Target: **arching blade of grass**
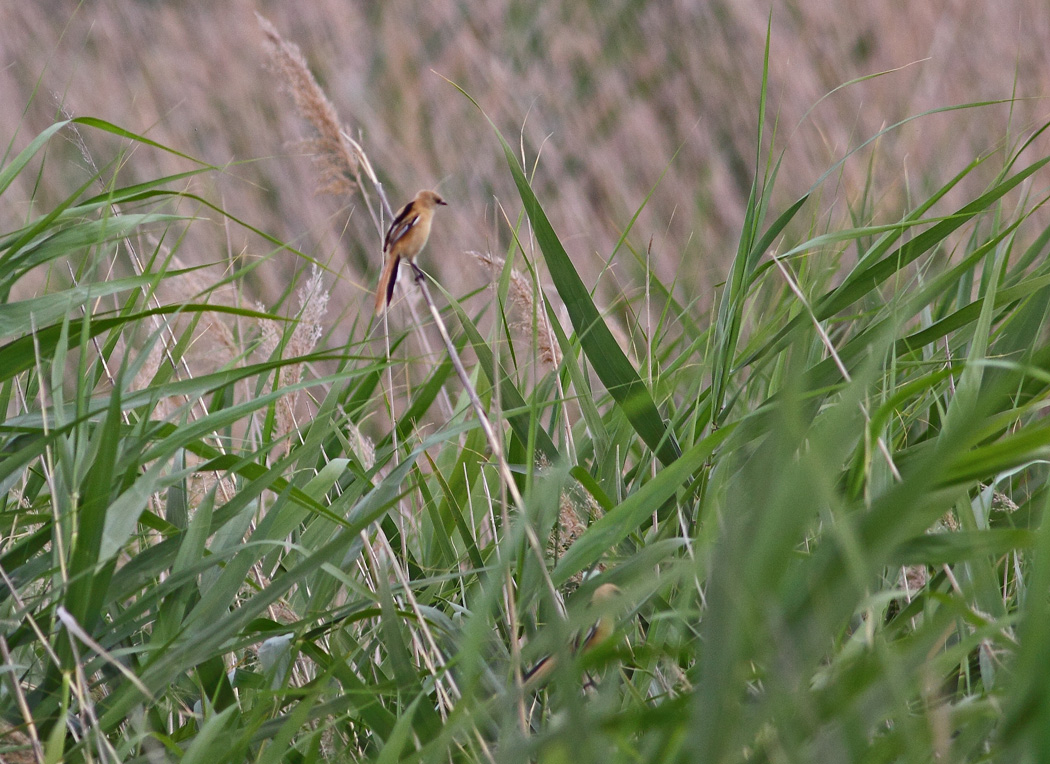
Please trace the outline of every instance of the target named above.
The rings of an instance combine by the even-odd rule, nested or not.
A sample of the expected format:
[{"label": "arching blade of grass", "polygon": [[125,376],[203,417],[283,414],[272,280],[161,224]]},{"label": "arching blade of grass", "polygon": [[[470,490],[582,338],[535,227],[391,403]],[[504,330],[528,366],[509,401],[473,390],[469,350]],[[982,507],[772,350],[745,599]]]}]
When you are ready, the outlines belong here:
[{"label": "arching blade of grass", "polygon": [[[488,119],[502,147],[510,170],[555,285],[564,302],[581,344],[596,373],[641,438],[666,466],[682,455],[675,436],[666,425],[648,390],[612,335],[544,212],[511,148],[493,122]],[[480,105],[458,86],[451,83],[480,110]]]},{"label": "arching blade of grass", "polygon": [[1014,551],[1028,550],[1035,544],[1036,536],[1030,529],[987,529],[982,531],[929,534],[924,534],[900,543],[893,555],[893,562],[900,565],[949,565],[957,562],[984,556],[1000,557]]},{"label": "arching blade of grass", "polygon": [[39,153],[52,137],[66,126],[69,122],[56,122],[48,127],[39,134],[9,163],[0,170],[0,196],[7,191],[11,184],[27,166],[32,159]]},{"label": "arching blade of grass", "polygon": [[[728,414],[725,406],[730,376],[735,369],[735,361],[744,306],[752,284],[752,279],[760,257],[783,231],[807,200],[807,195],[798,200],[776,220],[758,241],[743,239],[737,254],[733,261],[720,304],[714,334],[711,397],[712,404],[711,413],[713,424],[720,425]],[[768,200],[764,200],[760,205],[754,199],[754,191],[748,206],[748,225],[758,225],[759,221],[751,222],[751,218],[759,214],[757,207],[764,209]],[[764,191],[767,195],[771,193],[774,174]]]},{"label": "arching blade of grass", "polygon": [[564,302],[581,344],[599,378],[616,401],[639,435],[665,465],[669,465],[682,454],[673,434],[667,427],[649,392],[606,325],[540,205],[512,151],[501,135],[497,133],[519,192],[552,278]]},{"label": "arching blade of grass", "polygon": [[[752,279],[761,257],[806,202],[808,195],[803,196],[784,212],[762,236],[758,235],[767,212],[779,167],[779,162],[768,168],[761,184],[759,179],[764,140],[770,50],[768,29],[763,61],[762,82],[759,93],[758,126],[754,172],[737,252],[732,262],[719,307],[714,333],[711,394],[711,425],[720,426],[728,414],[726,401],[730,376],[733,372],[745,303],[752,285]],[[771,13],[768,24],[773,22]]]}]

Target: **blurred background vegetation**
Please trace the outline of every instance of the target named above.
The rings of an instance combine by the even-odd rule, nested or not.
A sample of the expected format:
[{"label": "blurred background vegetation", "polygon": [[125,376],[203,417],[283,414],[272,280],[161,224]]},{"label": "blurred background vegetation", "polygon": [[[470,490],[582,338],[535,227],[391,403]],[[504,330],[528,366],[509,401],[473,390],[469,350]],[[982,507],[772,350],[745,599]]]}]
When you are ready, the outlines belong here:
[{"label": "blurred background vegetation", "polygon": [[[318,198],[316,177],[301,153],[302,124],[270,70],[254,14],[260,11],[297,44],[350,130],[361,137],[396,206],[423,187],[437,186],[451,204],[430,248],[428,266],[454,294],[464,294],[489,278],[462,254],[465,249],[500,252],[508,239],[497,204],[516,199],[499,150],[473,106],[441,78],[451,79],[473,96],[513,144],[519,134],[525,167],[537,166],[533,184],[583,278],[607,295],[637,289],[640,275],[627,260],[604,267],[629,219],[653,192],[630,237],[644,251],[651,237],[656,274],[686,300],[708,308],[736,247],[753,174],[762,60],[771,5],[753,0],[552,2],[548,0],[352,2],[325,0],[304,4],[140,0],[126,3],[6,2],[0,12],[0,133],[20,149],[65,107],[75,116],[96,116],[228,170],[195,190],[303,250],[341,275],[332,305],[358,311],[381,266],[369,217],[348,198]],[[1003,146],[1046,114],[1050,82],[1050,7],[1038,0],[938,4],[876,0],[864,3],[777,2],[773,3],[766,135],[775,127],[774,154],[785,151],[774,203],[782,208],[810,189],[837,161],[890,124],[932,110],[974,102],[1014,100],[971,110],[926,116],[889,132],[833,172],[821,187],[815,227],[833,225],[863,205],[874,218],[892,222],[909,201],[938,187],[975,157]],[[184,169],[176,157],[138,147],[120,177],[127,183]],[[216,224],[208,250],[216,260],[258,257],[259,242]],[[253,274],[251,284],[266,301],[284,291],[293,257]],[[980,169],[944,200],[948,210],[986,183],[997,167]],[[64,178],[23,180],[39,185],[38,204],[64,194]],[[18,220],[26,210],[5,209],[0,215]]]}]

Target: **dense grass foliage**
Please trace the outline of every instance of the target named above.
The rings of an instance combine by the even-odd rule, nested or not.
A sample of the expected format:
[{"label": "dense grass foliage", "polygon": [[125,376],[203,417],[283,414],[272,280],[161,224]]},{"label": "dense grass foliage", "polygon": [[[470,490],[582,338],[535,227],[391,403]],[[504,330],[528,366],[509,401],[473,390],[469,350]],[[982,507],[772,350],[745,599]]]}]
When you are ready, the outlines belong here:
[{"label": "dense grass foliage", "polygon": [[[449,362],[419,358],[411,336],[394,328],[388,344],[339,344],[336,322],[325,314],[325,274],[306,263],[278,306],[249,305],[239,290],[276,255],[303,257],[273,238],[271,254],[209,282],[187,264],[219,259],[180,250],[192,226],[247,224],[176,189],[183,176],[124,186],[117,160],[0,238],[0,400],[0,481],[3,758],[56,761],[462,762],[1037,761],[1050,727],[1043,668],[1050,641],[1050,531],[1043,522],[1050,441],[1050,345],[1044,328],[1050,303],[1050,232],[1031,221],[1046,199],[1047,159],[1024,164],[1020,149],[979,158],[896,220],[878,220],[862,205],[848,227],[806,228],[807,196],[783,210],[770,207],[778,164],[759,163],[740,243],[714,315],[705,315],[653,272],[627,229],[614,257],[636,264],[645,282],[610,309],[594,302],[511,148],[502,144],[522,207],[485,316],[469,315],[451,295],[445,315],[502,440],[525,505],[516,507]],[[41,172],[51,144],[73,129],[148,142],[97,119],[55,124],[0,169],[0,194],[21,174]],[[941,200],[976,168],[996,165],[995,181],[959,208],[942,210]],[[573,637],[601,619],[616,626],[609,638],[576,652]],[[524,681],[523,674],[546,653],[556,659],[545,681]],[[603,582],[619,587],[612,601],[589,599]],[[47,287],[30,297],[20,287],[30,276]]]}]

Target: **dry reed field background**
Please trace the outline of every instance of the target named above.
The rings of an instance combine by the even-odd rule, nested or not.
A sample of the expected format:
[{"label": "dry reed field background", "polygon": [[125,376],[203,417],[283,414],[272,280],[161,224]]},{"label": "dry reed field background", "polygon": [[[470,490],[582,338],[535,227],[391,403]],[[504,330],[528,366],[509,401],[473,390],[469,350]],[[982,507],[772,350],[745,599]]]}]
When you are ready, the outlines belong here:
[{"label": "dry reed field background", "polygon": [[[631,237],[643,250],[652,236],[657,275],[707,306],[734,250],[751,181],[762,56],[770,5],[759,2],[419,2],[274,4],[237,2],[7,3],[1,11],[0,132],[20,147],[54,118],[60,103],[74,115],[103,118],[229,171],[200,192],[307,252],[341,275],[334,297],[339,308],[360,309],[381,265],[368,218],[349,198],[319,198],[317,180],[301,153],[302,123],[270,70],[253,12],[260,11],[299,46],[348,128],[363,140],[396,205],[422,187],[437,186],[452,203],[432,243],[428,266],[449,290],[461,295],[484,284],[487,275],[464,255],[465,249],[498,251],[508,240],[498,204],[514,198],[500,152],[473,106],[442,78],[458,83],[516,144],[519,133],[527,167],[536,164],[535,183],[578,268],[593,284],[631,217],[653,191]],[[892,221],[910,196],[920,196],[1048,114],[1050,8],[1037,0],[932,4],[879,1],[841,6],[813,1],[773,5],[767,131],[777,124],[776,152],[785,151],[776,198],[785,205],[810,189],[835,162],[889,125],[924,112],[969,103],[1014,99],[1011,103],[924,117],[886,134],[821,185],[830,219],[844,220],[870,184],[880,195],[867,202]],[[138,148],[128,181],[183,169],[176,158]],[[217,260],[246,252],[256,244],[217,228],[207,250]],[[257,273],[259,297],[272,299],[284,289],[291,262]],[[599,286],[613,292],[638,289],[639,273],[616,261]],[[947,201],[957,201],[988,177],[979,172]],[[882,72],[888,73],[827,94],[846,83]]]},{"label": "dry reed field background", "polygon": [[[518,764],[1050,761],[1050,521],[1050,4],[1039,0],[833,3],[813,0],[317,1],[44,0],[0,3],[0,763],[439,761]],[[436,217],[416,273],[405,264],[390,310],[373,310],[391,209],[417,197]]]}]

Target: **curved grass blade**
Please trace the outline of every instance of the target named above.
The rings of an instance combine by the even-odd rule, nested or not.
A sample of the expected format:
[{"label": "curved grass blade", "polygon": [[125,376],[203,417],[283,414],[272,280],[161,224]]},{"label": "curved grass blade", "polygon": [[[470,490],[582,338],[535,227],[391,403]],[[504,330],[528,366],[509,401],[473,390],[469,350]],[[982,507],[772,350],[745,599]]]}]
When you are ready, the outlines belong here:
[{"label": "curved grass blade", "polygon": [[[589,293],[544,212],[511,148],[493,122],[485,115],[504,151],[511,173],[556,287],[564,302],[583,349],[600,379],[639,435],[665,466],[675,461],[682,453],[677,441],[661,415],[647,388],[614,338],[593,302]],[[448,81],[481,110],[480,105],[455,83]]]},{"label": "curved grass blade", "polygon": [[540,205],[510,147],[497,132],[520,195],[556,287],[564,302],[583,349],[599,378],[616,401],[635,430],[666,467],[681,456],[681,450],[673,434],[666,425],[647,388],[606,325]]}]

